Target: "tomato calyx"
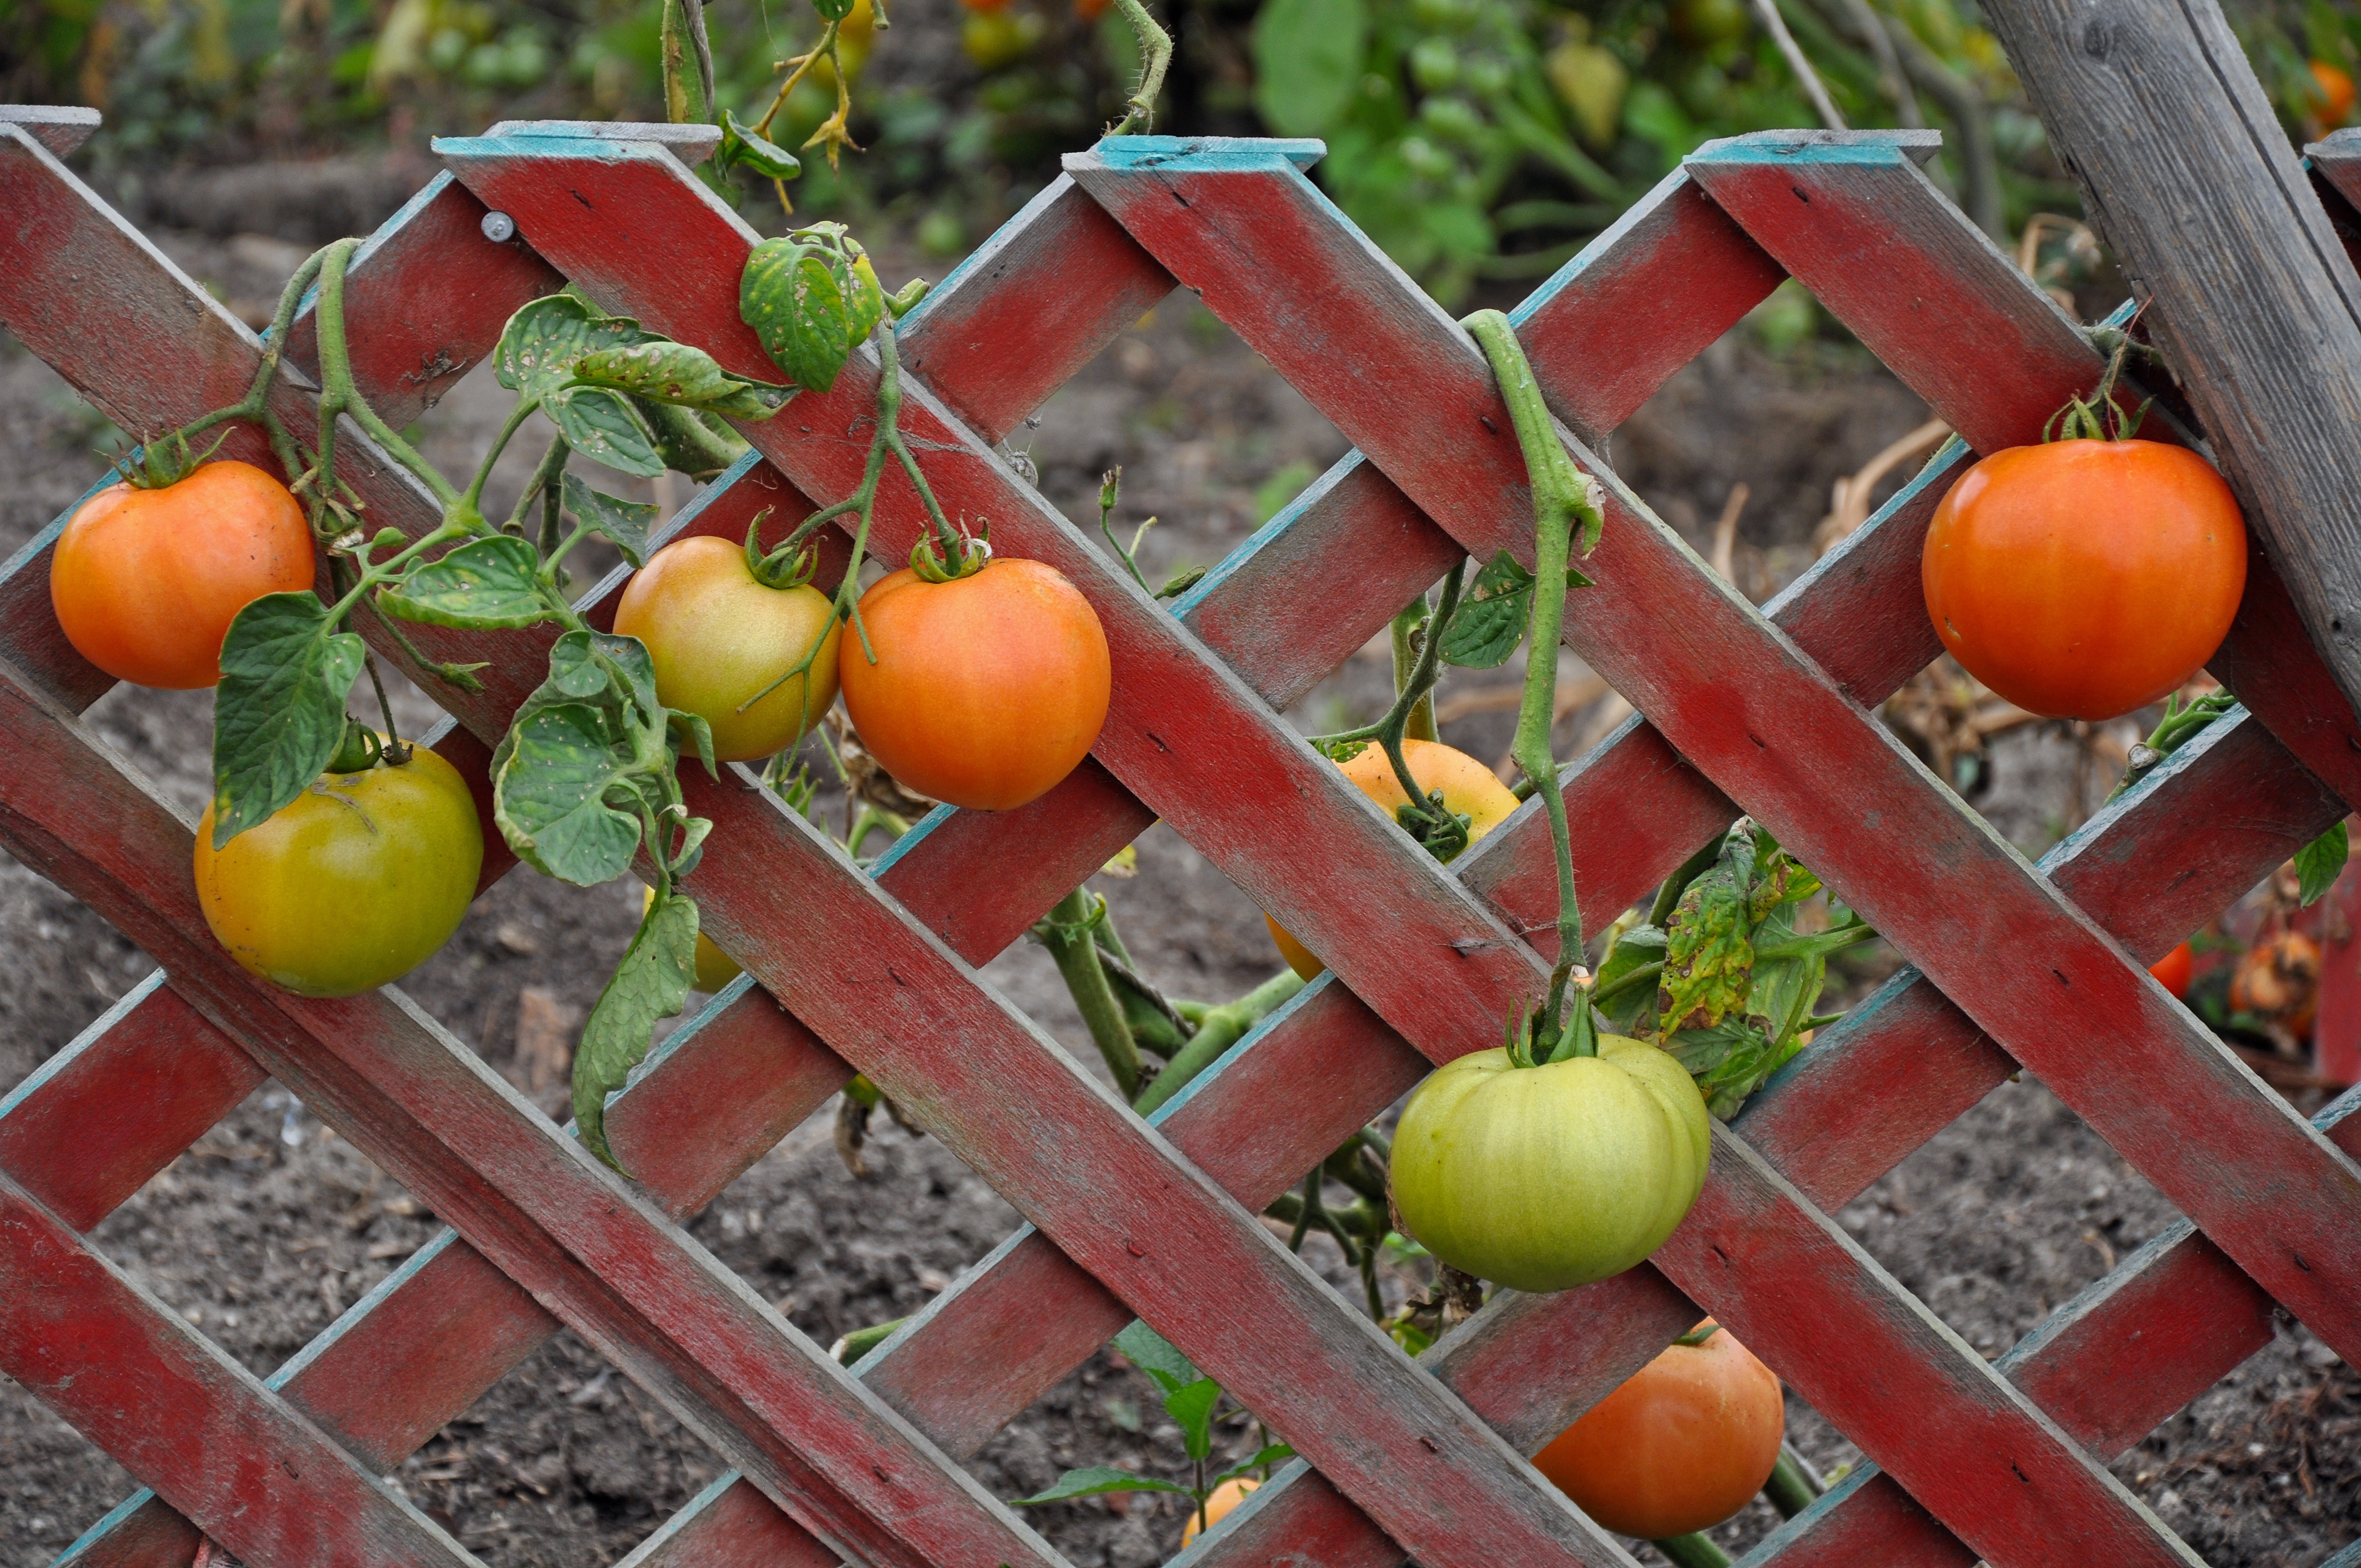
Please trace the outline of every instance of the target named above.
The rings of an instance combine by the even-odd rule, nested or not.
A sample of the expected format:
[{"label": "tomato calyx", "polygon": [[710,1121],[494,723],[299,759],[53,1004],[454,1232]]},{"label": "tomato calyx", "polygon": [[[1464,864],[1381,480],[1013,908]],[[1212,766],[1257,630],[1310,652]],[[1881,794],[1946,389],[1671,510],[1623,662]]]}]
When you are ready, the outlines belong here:
[{"label": "tomato calyx", "polygon": [[750,575],[763,587],[783,592],[808,584],[818,565],[817,550],[807,543],[789,542],[766,554],[760,543],[760,528],[770,509],[765,509],[751,521],[744,543],[744,556]]},{"label": "tomato calyx", "polygon": [[136,489],[155,490],[166,489],[178,483],[212,458],[229,434],[226,427],[203,452],[192,453],[184,431],[175,430],[168,437],[151,438],[132,450],[122,453],[111,461],[111,466],[126,484]]},{"label": "tomato calyx", "polygon": [[1676,1345],[1691,1348],[1700,1347],[1719,1330],[1719,1325],[1712,1320],[1708,1320],[1694,1330],[1675,1339],[1673,1343]]},{"label": "tomato calyx", "polygon": [[2064,440],[2125,441],[2133,440],[2156,400],[2150,395],[2128,414],[2113,396],[2129,351],[2136,348],[2153,358],[2154,351],[2133,338],[2127,328],[2099,327],[2091,332],[2092,343],[2110,355],[2103,374],[2090,398],[2073,397],[2046,422],[2042,439],[2045,444]]},{"label": "tomato calyx", "polygon": [[973,532],[963,531],[956,537],[946,536],[939,546],[935,532],[923,533],[910,554],[910,569],[923,581],[934,584],[953,582],[979,574],[992,560],[992,548],[988,539],[988,523],[980,523]]}]

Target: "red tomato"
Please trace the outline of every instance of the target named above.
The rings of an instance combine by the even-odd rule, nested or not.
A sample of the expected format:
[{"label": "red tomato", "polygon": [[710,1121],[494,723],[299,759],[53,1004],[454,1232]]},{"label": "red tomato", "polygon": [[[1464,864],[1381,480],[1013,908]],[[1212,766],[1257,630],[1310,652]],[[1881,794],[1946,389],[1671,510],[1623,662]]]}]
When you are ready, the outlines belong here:
[{"label": "red tomato", "polygon": [[2310,71],[2319,90],[2319,116],[2331,128],[2342,126],[2351,115],[2356,100],[2356,82],[2345,70],[2326,61],[2315,60],[2310,62]]},{"label": "red tomato", "polygon": [[1784,1408],[1778,1378],[1724,1329],[1695,1346],[1673,1344],[1536,1454],[1534,1465],[1602,1527],[1627,1535],[1658,1541],[1710,1528],[1737,1513],[1761,1490],[1775,1464],[1784,1435]]},{"label": "red tomato", "polygon": [[1096,22],[1111,6],[1114,0],[1074,0],[1074,12],[1083,22]]},{"label": "red tomato", "polygon": [[1111,667],[1104,630],[1089,603],[1060,572],[1038,561],[997,558],[972,576],[946,583],[928,583],[906,568],[883,578],[863,595],[859,610],[878,662],[871,664],[852,630],[846,630],[838,665],[844,702],[862,744],[896,780],[917,793],[967,808],[1010,810],[1043,795],[1074,769],[1096,740],[1111,701]]},{"label": "red tomato", "polygon": [[2150,972],[2168,992],[2177,998],[2185,998],[2191,980],[2193,968],[2193,953],[2189,942],[2183,941],[2150,968]]},{"label": "red tomato", "polygon": [[2075,440],[2000,450],[1961,475],[1938,508],[1923,547],[1922,581],[1927,610],[1945,646],[1965,668],[2006,699],[2044,717],[2107,719],[2158,700],[2187,682],[2216,651],[2238,608],[2246,580],[2246,539],[2237,505],[2226,483],[2207,462],[2188,450],[2148,442]]},{"label": "red tomato", "polygon": [[193,689],[218,685],[220,648],[230,623],[247,602],[272,592],[309,590],[316,576],[312,536],[301,507],[275,477],[241,461],[206,463],[175,484],[150,491],[118,483],[86,500],[61,530],[53,556],[49,588],[57,619],[71,644],[95,665],[121,680],[167,689]]}]

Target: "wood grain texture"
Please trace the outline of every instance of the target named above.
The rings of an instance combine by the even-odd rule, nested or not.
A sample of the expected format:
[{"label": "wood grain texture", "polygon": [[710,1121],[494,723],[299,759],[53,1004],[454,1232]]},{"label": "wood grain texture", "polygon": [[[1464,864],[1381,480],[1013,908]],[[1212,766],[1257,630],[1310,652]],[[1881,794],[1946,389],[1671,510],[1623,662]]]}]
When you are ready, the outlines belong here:
[{"label": "wood grain texture", "polygon": [[645,1201],[563,1137],[475,1056],[391,990],[332,1003],[298,1000],[252,981],[211,942],[195,905],[188,828],[83,737],[71,716],[45,706],[11,674],[0,686],[0,732],[16,764],[0,781],[0,844],[101,913],[170,969],[176,990],[347,1138],[469,1238],[469,1242],[749,1475],[814,1534],[879,1563],[1052,1562],[1055,1554]]},{"label": "wood grain texture", "polygon": [[2157,300],[2156,331],[2349,707],[2361,707],[2361,526],[2350,433],[2361,421],[2361,283],[2215,0],[2117,0],[2076,6],[2001,0],[1989,12],[2051,140],[2083,192],[2085,211],[2114,249],[2136,293]]},{"label": "wood grain texture", "polygon": [[786,1518],[741,1476],[732,1473],[720,1477],[615,1565],[619,1568],[838,1568],[838,1559]]},{"label": "wood grain texture", "polygon": [[105,1448],[113,1457],[257,1568],[311,1568],[329,1563],[372,1568],[448,1568],[475,1561],[436,1526],[382,1485],[198,1332],[142,1290],[6,1176],[0,1174],[0,1369]]},{"label": "wood grain texture", "polygon": [[60,160],[68,157],[93,134],[102,123],[99,110],[78,106],[0,104],[0,124],[15,124]]},{"label": "wood grain texture", "polygon": [[166,986],[161,970],[152,973],[0,1101],[0,1169],[75,1231],[88,1232],[262,1083],[265,1075],[254,1063]]},{"label": "wood grain texture", "polygon": [[[2325,1142],[1981,820],[1950,798],[1894,738],[1604,472],[1609,520],[1590,567],[1600,586],[1580,591],[1568,613],[1569,643],[1654,722],[1694,764],[1746,806],[2263,1283],[2333,1344],[2361,1344],[2361,1168]],[[1499,399],[1475,345],[1356,236],[1343,234],[1301,178],[1167,165],[1126,170],[1090,154],[1068,161],[1078,181],[1378,462],[1474,555],[1506,547],[1530,557],[1530,502]],[[1282,271],[1295,286],[1277,302],[1238,281]],[[1415,385],[1422,390],[1413,430],[1388,394]],[[2038,955],[2020,970],[1993,964],[1996,953]]]}]

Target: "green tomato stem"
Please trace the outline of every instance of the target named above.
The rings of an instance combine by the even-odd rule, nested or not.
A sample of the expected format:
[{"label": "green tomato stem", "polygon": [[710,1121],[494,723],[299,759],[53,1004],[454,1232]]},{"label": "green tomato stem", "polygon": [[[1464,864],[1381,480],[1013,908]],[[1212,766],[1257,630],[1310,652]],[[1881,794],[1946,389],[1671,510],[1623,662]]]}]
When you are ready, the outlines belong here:
[{"label": "green tomato stem", "polygon": [[1139,1092],[1143,1074],[1137,1047],[1101,962],[1090,928],[1094,922],[1097,901],[1085,886],[1067,894],[1031,932],[1049,950],[1093,1038],[1114,1076],[1119,1091],[1127,1101]]},{"label": "green tomato stem", "polygon": [[1173,50],[1171,39],[1138,0],[1115,0],[1117,6],[1135,31],[1142,54],[1141,73],[1127,101],[1126,116],[1105,134],[1122,137],[1137,131],[1144,133],[1152,127],[1154,106],[1161,89]]},{"label": "green tomato stem", "polygon": [[[374,443],[425,486],[447,514],[461,499],[459,493],[370,407],[357,387],[351,368],[343,305],[346,267],[360,241],[350,239],[338,241],[324,251],[315,313],[324,389],[323,411],[332,402],[339,413],[348,413]],[[324,490],[331,478],[324,471],[319,482]]]},{"label": "green tomato stem", "polygon": [[1784,1519],[1794,1519],[1827,1491],[1827,1486],[1790,1444],[1783,1441],[1777,1461],[1763,1492]]},{"label": "green tomato stem", "polygon": [[[1397,695],[1411,689],[1421,652],[1415,635],[1421,624],[1429,619],[1429,606],[1422,593],[1397,614],[1390,625],[1391,655]],[[1438,739],[1432,688],[1417,696],[1404,720],[1404,738],[1431,741]],[[1438,641],[1430,634],[1429,642]]]},{"label": "green tomato stem", "polygon": [[[1282,970],[1246,996],[1227,1004],[1204,1009],[1188,1043],[1173,1056],[1161,1073],[1135,1099],[1134,1109],[1142,1116],[1148,1115],[1180,1091],[1192,1079],[1223,1056],[1265,1017],[1303,989],[1305,982],[1290,970]],[[1176,1003],[1176,1010],[1185,1018],[1193,1004]]]},{"label": "green tomato stem", "polygon": [[[1577,470],[1556,431],[1525,355],[1507,318],[1496,310],[1471,315],[1465,323],[1487,354],[1512,419],[1529,475],[1535,512],[1535,560],[1526,676],[1512,755],[1545,802],[1554,853],[1559,892],[1559,955],[1552,970],[1537,1042],[1558,1039],[1568,981],[1583,953],[1582,924],[1571,863],[1570,831],[1551,740],[1554,714],[1557,660],[1574,527],[1596,528],[1599,515],[1590,481]],[[1574,1030],[1574,1055],[1596,1054],[1587,1029]],[[1587,1002],[1578,998],[1576,1005],[1587,1013]]]},{"label": "green tomato stem", "polygon": [[[480,511],[482,493],[496,463],[513,436],[540,404],[539,397],[529,396],[520,399],[481,461],[463,498],[463,505],[471,511]],[[537,470],[536,481],[542,477]]]},{"label": "green tomato stem", "polygon": [[1729,1568],[1733,1560],[1706,1534],[1699,1532],[1653,1541],[1653,1545],[1677,1568]]}]

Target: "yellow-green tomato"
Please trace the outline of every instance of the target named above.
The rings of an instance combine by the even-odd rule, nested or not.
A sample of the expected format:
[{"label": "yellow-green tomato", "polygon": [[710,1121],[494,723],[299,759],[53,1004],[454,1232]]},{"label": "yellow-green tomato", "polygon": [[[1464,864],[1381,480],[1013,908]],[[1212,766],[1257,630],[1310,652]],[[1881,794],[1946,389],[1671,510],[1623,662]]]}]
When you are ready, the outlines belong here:
[{"label": "yellow-green tomato", "polygon": [[193,871],[202,908],[216,940],[247,970],[284,990],[316,998],[354,995],[398,980],[438,949],[456,928],[475,894],[484,851],[481,827],[467,784],[449,762],[421,747],[401,765],[381,763],[357,773],[323,775],[297,800],[216,851],[212,845],[213,812],[209,806],[197,831]]},{"label": "yellow-green tomato", "polygon": [[[752,762],[786,748],[829,707],[838,694],[838,645],[840,629],[830,618],[830,599],[809,585],[775,589],[756,579],[739,543],[707,535],[678,540],[657,552],[628,583],[615,615],[614,631],[637,638],[650,648],[659,698],[668,707],[702,716],[710,727],[717,759]],[[818,638],[822,644],[807,675],[787,680],[741,713],[737,709],[802,662]]]},{"label": "yellow-green tomato", "polygon": [[1600,1036],[1598,1056],[1520,1069],[1501,1047],[1464,1056],[1430,1075],[1406,1106],[1391,1149],[1394,1197],[1408,1228],[1434,1255],[1467,1273],[1525,1291],[1555,1291],[1616,1275],[1645,1258],[1678,1226],[1701,1190],[1711,1145],[1708,1113],[1695,1082],[1673,1058],[1650,1044],[1620,1036]]}]

